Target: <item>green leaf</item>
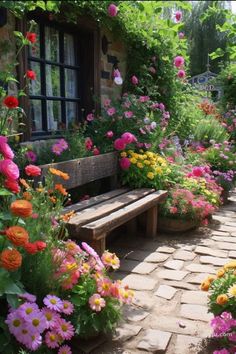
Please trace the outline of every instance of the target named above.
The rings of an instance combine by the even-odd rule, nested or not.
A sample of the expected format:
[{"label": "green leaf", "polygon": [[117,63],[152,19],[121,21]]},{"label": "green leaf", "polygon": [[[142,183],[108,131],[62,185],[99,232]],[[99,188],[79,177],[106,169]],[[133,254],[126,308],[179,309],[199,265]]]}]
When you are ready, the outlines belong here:
[{"label": "green leaf", "polygon": [[21,39],[25,38],[24,37],[22,33],[18,31],[15,31],[13,32],[15,36]]},{"label": "green leaf", "polygon": [[6,281],[5,282],[5,287],[4,292],[7,294],[21,294],[23,290],[10,278]]},{"label": "green leaf", "polygon": [[4,188],[0,188],[0,196],[9,196],[14,194],[8,190]]},{"label": "green leaf", "polygon": [[12,219],[12,215],[10,213],[6,212],[1,212],[0,215],[0,220],[7,221]]},{"label": "green leaf", "polygon": [[15,294],[7,294],[7,296],[6,296],[8,304],[13,308],[17,308],[19,305],[19,299],[17,295]]}]

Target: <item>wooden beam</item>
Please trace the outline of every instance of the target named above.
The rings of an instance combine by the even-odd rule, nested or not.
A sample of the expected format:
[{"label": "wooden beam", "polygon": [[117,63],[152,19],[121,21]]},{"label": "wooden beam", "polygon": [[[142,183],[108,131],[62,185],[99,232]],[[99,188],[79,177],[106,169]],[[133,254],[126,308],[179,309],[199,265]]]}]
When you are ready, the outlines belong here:
[{"label": "wooden beam", "polygon": [[155,237],[157,233],[157,224],[158,210],[158,206],[156,205],[148,210],[147,211],[146,228],[146,237],[151,238],[155,238]]}]

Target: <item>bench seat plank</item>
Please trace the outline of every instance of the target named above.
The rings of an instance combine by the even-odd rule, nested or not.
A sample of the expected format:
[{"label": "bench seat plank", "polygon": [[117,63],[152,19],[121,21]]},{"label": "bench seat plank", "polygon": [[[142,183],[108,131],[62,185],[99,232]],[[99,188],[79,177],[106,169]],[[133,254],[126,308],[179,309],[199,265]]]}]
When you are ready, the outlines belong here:
[{"label": "bench seat plank", "polygon": [[167,191],[160,190],[152,193],[129,205],[124,207],[121,209],[112,213],[111,214],[100,219],[92,222],[81,227],[79,237],[89,239],[98,239],[105,236],[103,235],[111,231],[117,227],[127,222],[138,215],[144,212],[160,203],[167,195]]},{"label": "bench seat plank", "polygon": [[149,188],[143,188],[139,189],[133,190],[106,201],[85,209],[80,212],[76,213],[69,221],[67,225],[69,231],[72,236],[74,232],[77,235],[82,225],[87,224],[95,220],[103,218],[111,213],[123,208],[128,205],[135,202],[144,197],[154,192],[154,190]]},{"label": "bench seat plank", "polygon": [[62,212],[62,214],[65,214],[71,211],[73,211],[77,212],[82,210],[88,207],[93,206],[100,203],[115,197],[123,194],[130,190],[129,188],[121,188],[93,197],[89,198],[91,199],[86,200],[76,203],[64,208]]}]

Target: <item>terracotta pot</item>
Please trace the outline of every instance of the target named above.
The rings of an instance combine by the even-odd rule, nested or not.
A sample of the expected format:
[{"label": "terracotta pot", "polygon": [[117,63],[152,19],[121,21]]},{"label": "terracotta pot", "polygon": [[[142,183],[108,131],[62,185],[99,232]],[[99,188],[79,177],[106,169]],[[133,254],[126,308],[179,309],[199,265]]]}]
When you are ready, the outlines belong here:
[{"label": "terracotta pot", "polygon": [[199,226],[199,222],[198,222],[194,220],[186,219],[187,220],[181,219],[176,219],[165,217],[160,216],[158,220],[158,228],[161,232],[162,231],[169,233],[173,233],[184,232],[197,228]]}]

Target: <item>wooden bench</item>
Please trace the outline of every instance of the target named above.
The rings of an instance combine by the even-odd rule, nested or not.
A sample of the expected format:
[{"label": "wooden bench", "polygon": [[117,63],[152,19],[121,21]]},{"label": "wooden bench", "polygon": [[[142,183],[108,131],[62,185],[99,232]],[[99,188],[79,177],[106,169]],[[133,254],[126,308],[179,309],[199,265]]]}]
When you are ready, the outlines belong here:
[{"label": "wooden bench", "polygon": [[[137,189],[119,188],[106,193],[72,205],[63,209],[64,214],[73,210],[76,212],[69,221],[67,227],[70,238],[87,241],[100,255],[105,250],[106,246],[105,242],[108,234],[113,230],[122,225],[127,223],[128,231],[134,233],[136,230],[136,217],[146,211],[146,237],[154,237],[157,232],[157,227],[158,205],[167,195],[167,191],[155,191],[154,189],[146,188]],[[98,156],[80,159],[55,164],[41,166],[44,175],[50,166],[68,173],[71,178],[64,184],[68,188],[73,188],[106,177],[110,177],[110,184],[113,188],[116,180],[118,169],[118,158],[116,153],[111,153]],[[57,177],[55,182],[58,182]]]}]

